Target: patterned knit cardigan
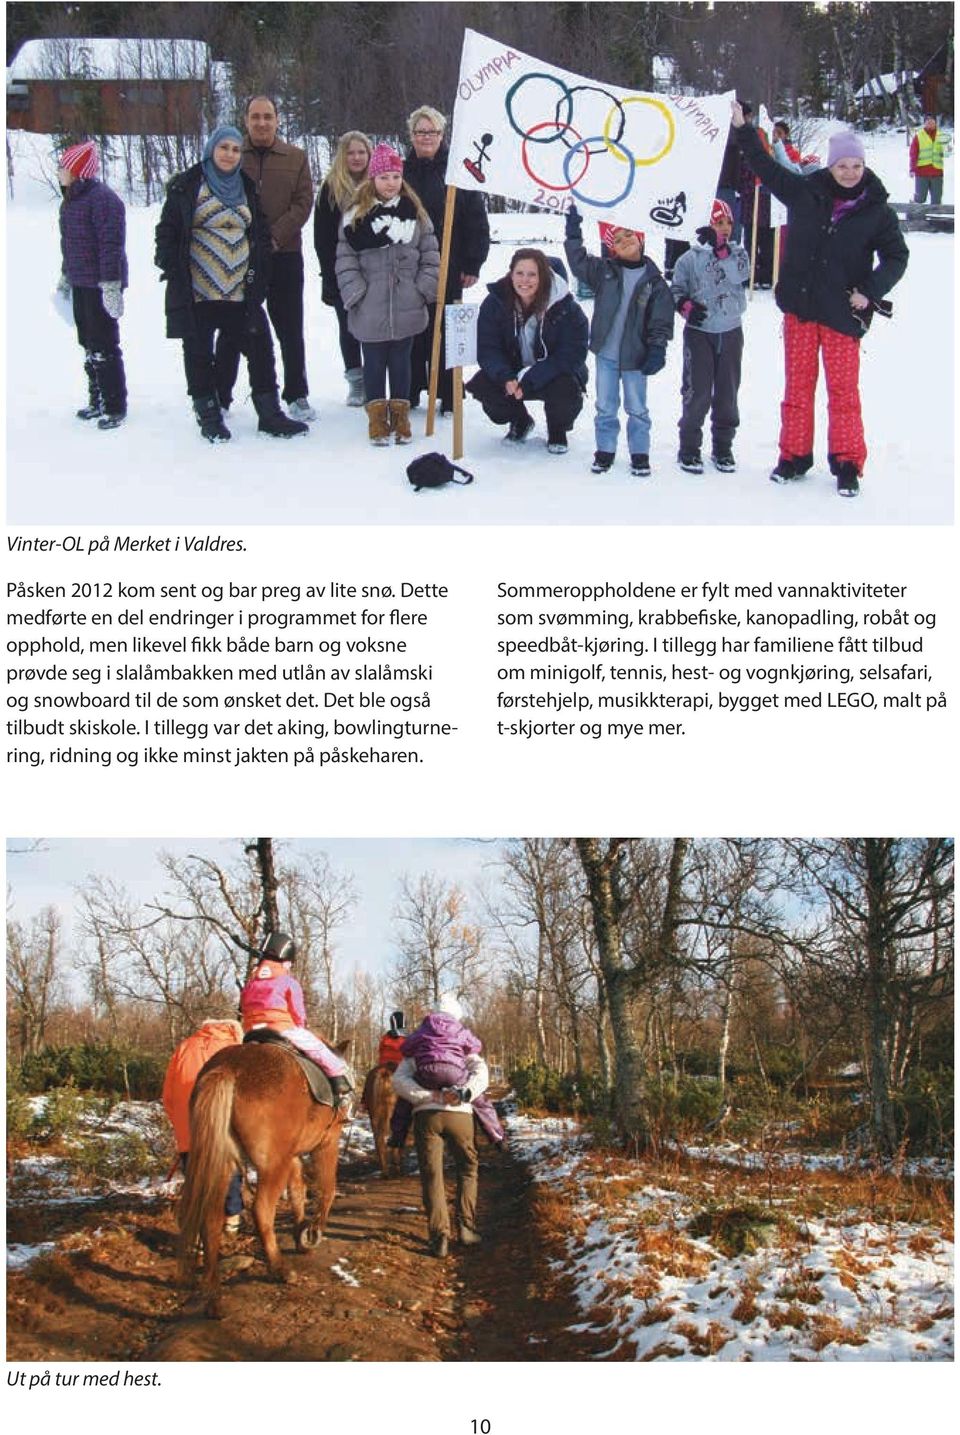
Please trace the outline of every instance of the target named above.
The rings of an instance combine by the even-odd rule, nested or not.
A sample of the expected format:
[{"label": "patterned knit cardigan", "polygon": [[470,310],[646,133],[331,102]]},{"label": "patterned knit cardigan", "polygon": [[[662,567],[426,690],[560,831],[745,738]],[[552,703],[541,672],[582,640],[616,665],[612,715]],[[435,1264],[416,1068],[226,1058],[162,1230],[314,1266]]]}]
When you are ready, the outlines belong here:
[{"label": "patterned knit cardigan", "polygon": [[[195,297],[190,262],[195,211],[204,179],[202,167],[198,164],[171,179],[167,189],[167,195],[155,233],[155,262],[166,285],[166,331],[169,338],[183,338],[193,334]],[[259,331],[265,322],[262,307],[269,276],[271,246],[268,225],[259,204],[253,182],[243,174],[246,203],[252,216],[247,235],[249,246],[249,265],[244,276],[244,301],[250,329]]]}]

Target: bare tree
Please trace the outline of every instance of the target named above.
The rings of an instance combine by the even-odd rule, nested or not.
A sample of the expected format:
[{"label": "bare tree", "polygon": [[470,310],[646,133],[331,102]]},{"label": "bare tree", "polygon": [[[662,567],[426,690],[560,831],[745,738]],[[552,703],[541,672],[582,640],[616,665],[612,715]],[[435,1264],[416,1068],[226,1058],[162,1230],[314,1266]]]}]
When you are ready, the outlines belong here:
[{"label": "bare tree", "polygon": [[17,1035],[19,1058],[36,1054],[44,1045],[49,1017],[58,990],[62,964],[61,943],[61,919],[54,907],[45,907],[32,921],[26,930],[19,922],[7,922],[7,1002]]},{"label": "bare tree", "polygon": [[949,839],[864,838],[789,843],[800,887],[826,901],[830,918],[829,927],[797,947],[802,958],[819,966],[824,975],[844,982],[847,1011],[861,1011],[869,1076],[871,1134],[878,1153],[893,1155],[899,1140],[893,1096],[903,1079],[922,1003],[952,992],[953,878],[953,842]]},{"label": "bare tree", "polygon": [[400,988],[422,1007],[435,1007],[443,990],[450,986],[462,993],[467,992],[482,970],[482,931],[478,925],[468,920],[466,899],[461,889],[455,884],[448,885],[433,874],[424,874],[415,881],[407,876],[402,879],[399,899],[394,916],[398,931],[400,953],[395,966],[395,978]]}]

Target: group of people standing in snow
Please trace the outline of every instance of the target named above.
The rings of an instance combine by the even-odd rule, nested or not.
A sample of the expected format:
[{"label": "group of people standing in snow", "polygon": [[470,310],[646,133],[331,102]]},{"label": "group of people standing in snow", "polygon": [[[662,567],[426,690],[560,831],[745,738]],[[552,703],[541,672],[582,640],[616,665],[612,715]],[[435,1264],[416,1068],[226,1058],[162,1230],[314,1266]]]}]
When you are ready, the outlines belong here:
[{"label": "group of people standing in snow", "polygon": [[[307,155],[279,137],[275,102],[259,95],[246,106],[246,134],[226,124],[212,131],[199,163],[171,180],[156,233],[156,261],[166,285],[167,333],[182,342],[187,387],[203,437],[222,443],[241,354],[245,356],[260,430],[279,438],[304,433],[316,415],[309,401],[303,329],[303,229],[312,211],[324,302],[336,310],[349,405],[366,406],[369,440],[376,445],[411,441],[410,416],[428,383],[446,200],[445,116],[425,105],[409,116],[410,149],[406,157],[354,130],[341,137],[315,205]],[[643,232],[601,224],[602,254],[588,253],[576,207],[567,209],[566,260],[594,297],[591,323],[572,295],[563,264],[532,247],[516,251],[505,276],[489,285],[478,318],[478,371],[466,386],[493,423],[506,425],[508,442],[522,444],[535,425],[527,403],[544,402],[548,452],[562,455],[586,394],[588,350],[595,354],[595,474],[613,467],[623,407],[632,474],[651,474],[647,380],[663,369],[677,311],[685,323],[678,462],[688,472],[701,473],[703,425],[711,414],[713,463],[720,471],[733,471],[749,257],[735,238],[741,192],[722,184],[718,194],[686,254],[674,255],[666,278],[646,253]],[[833,135],[823,169],[794,151],[784,121],[766,145],[735,101],[725,167],[732,152],[788,210],[789,239],[775,294],[784,322],[785,388],[775,482],[801,479],[813,464],[813,402],[821,353],[828,392],[828,456],[840,495],[855,496],[866,458],[859,394],[859,342],[907,265],[907,250],[882,183],[866,168],[862,141],[852,130]],[[63,280],[71,299],[91,391],[79,416],[110,429],[124,421],[126,394],[118,326],[127,279],[122,201],[98,180],[97,147],[90,141],[67,149],[60,159]],[[491,244],[482,195],[457,189],[453,212],[448,277],[442,303],[457,302],[477,281]],[[452,381],[441,350],[438,384],[441,411],[452,409]],[[284,375],[280,394],[268,315],[280,345]],[[930,135],[917,161],[935,158]]]}]

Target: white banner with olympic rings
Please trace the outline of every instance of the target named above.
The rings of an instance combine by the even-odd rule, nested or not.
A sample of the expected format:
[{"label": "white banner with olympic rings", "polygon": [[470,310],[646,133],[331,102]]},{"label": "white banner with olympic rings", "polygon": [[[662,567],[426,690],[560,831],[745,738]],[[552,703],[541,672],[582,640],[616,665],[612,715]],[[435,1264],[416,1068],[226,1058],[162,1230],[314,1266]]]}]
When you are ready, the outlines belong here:
[{"label": "white banner with olympic rings", "polygon": [[469,29],[465,33],[457,95],[453,113],[447,183],[460,188],[489,192],[562,213],[574,202],[584,216],[678,239],[693,239],[696,228],[708,222],[729,129],[733,92],[711,96],[667,95],[631,91],[563,71]]}]

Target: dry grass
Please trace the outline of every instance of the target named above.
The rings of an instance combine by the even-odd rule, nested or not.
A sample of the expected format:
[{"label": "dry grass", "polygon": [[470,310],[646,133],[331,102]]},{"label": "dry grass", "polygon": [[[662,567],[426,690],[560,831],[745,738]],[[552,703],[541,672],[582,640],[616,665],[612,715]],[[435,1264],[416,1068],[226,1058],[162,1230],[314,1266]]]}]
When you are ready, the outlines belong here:
[{"label": "dry grass", "polygon": [[811,1317],[811,1345],[818,1353],[830,1344],[861,1346],[866,1343],[866,1336],[856,1328],[848,1327],[836,1317],[828,1314],[816,1314]]},{"label": "dry grass", "polygon": [[740,1295],[731,1313],[732,1318],[743,1324],[750,1324],[758,1316],[757,1295],[757,1289],[751,1284],[745,1284],[740,1289]]},{"label": "dry grass", "polygon": [[702,1330],[692,1322],[680,1321],[672,1325],[672,1331],[686,1339],[692,1352],[700,1356],[713,1356],[734,1338],[734,1333],[718,1321],[710,1321],[706,1329]]}]

